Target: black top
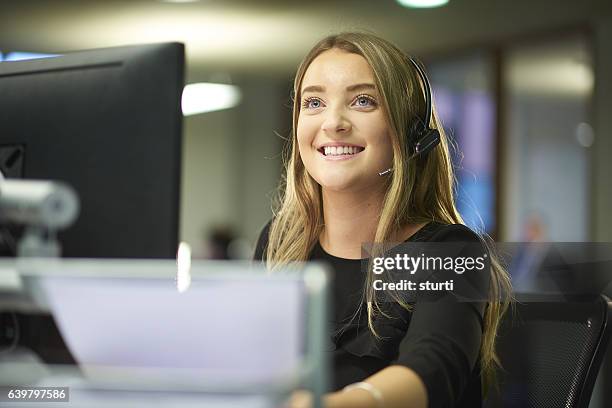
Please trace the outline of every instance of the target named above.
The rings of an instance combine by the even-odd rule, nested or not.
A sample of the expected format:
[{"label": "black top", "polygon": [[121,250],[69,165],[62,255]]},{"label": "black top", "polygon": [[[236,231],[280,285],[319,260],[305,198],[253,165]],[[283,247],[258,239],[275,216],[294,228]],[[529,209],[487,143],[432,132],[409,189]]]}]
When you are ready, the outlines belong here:
[{"label": "black top", "polygon": [[[361,260],[344,259],[329,255],[317,242],[308,259],[327,262],[335,273],[331,281],[331,338],[332,384],[335,391],[351,383],[363,380],[390,365],[404,365],[417,373],[426,386],[430,408],[447,407],[468,408],[481,407],[482,403],[479,352],[482,334],[482,324],[485,302],[459,302],[452,296],[444,296],[432,301],[415,302],[411,313],[396,304],[390,306],[391,315],[398,318],[377,318],[374,325],[384,340],[375,340],[367,325],[367,311],[365,304],[358,318],[347,324],[361,301],[365,275],[361,267]],[[445,225],[433,222],[428,224],[407,240],[423,242],[480,242],[478,235],[464,225]],[[255,259],[261,260],[268,241],[269,223],[260,235],[255,253]]]}]

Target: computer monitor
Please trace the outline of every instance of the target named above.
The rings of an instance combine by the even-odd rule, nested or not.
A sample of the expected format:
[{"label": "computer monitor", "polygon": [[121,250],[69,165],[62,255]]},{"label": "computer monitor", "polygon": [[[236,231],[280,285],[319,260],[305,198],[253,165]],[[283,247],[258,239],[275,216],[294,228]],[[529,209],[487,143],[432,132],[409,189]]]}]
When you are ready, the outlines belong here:
[{"label": "computer monitor", "polygon": [[184,82],[184,45],[177,43],[120,47],[70,53],[58,57],[24,61],[0,63],[0,168],[6,178],[40,179],[64,181],[74,187],[80,198],[80,214],[74,225],[58,234],[63,255],[69,257],[124,258],[175,258],[178,241],[182,117],[181,98]]}]

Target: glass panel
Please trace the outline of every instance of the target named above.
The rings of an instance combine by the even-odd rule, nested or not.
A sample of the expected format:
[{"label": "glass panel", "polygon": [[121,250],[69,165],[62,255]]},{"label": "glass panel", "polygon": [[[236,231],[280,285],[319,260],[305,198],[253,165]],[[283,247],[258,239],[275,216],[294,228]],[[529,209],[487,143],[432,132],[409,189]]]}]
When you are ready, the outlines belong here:
[{"label": "glass panel", "polygon": [[457,149],[453,153],[453,162],[455,166],[458,184],[456,197],[458,208],[467,225],[493,233],[496,227],[495,210],[495,100],[493,92],[493,64],[489,56],[482,54],[476,54],[440,61],[430,64],[429,69],[434,95],[434,100],[446,133],[456,144]]},{"label": "glass panel", "polygon": [[592,58],[586,38],[579,35],[567,38],[515,46],[508,51],[504,57],[503,78],[505,78],[504,141],[503,151],[506,156],[504,173],[504,239],[516,241],[582,241],[587,239],[588,230],[589,188],[589,148],[593,142],[593,133],[588,116],[588,107],[591,100],[594,77],[592,66]]}]

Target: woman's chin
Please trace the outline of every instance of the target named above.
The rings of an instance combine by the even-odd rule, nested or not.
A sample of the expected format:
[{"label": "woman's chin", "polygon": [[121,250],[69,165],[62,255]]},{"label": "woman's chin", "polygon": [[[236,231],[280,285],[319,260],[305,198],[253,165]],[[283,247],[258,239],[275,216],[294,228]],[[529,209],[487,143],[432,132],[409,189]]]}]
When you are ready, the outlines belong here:
[{"label": "woman's chin", "polygon": [[351,184],[350,178],[342,177],[338,177],[337,175],[331,176],[333,175],[326,174],[326,175],[315,177],[315,179],[322,189],[331,190],[343,190],[350,186]]},{"label": "woman's chin", "polygon": [[350,177],[323,177],[319,182],[323,190],[331,192],[348,192],[360,190],[360,186],[362,183],[355,179]]},{"label": "woman's chin", "polygon": [[324,172],[323,171],[311,173],[316,182],[321,186],[323,190],[327,190],[331,192],[366,192],[374,188],[381,183],[381,178],[373,169],[372,171],[360,169],[357,172],[355,168],[350,171],[341,171],[339,169]]}]

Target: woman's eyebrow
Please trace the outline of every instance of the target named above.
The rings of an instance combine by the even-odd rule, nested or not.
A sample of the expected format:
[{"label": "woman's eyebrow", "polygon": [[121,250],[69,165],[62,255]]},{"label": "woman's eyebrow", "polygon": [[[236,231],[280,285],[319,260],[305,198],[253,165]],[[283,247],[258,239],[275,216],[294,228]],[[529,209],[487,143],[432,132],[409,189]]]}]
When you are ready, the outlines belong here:
[{"label": "woman's eyebrow", "polygon": [[325,90],[325,88],[321,86],[317,85],[314,85],[306,87],[302,90],[302,94],[309,92],[324,92]]},{"label": "woman's eyebrow", "polygon": [[[352,92],[358,90],[375,90],[376,86],[371,83],[361,83],[352,85],[346,87],[346,91]],[[314,85],[306,87],[302,90],[302,94],[309,92],[325,92],[325,87],[318,85]]]},{"label": "woman's eyebrow", "polygon": [[376,86],[374,84],[370,83],[361,83],[359,84],[351,85],[346,88],[347,91],[366,90],[376,90]]}]

